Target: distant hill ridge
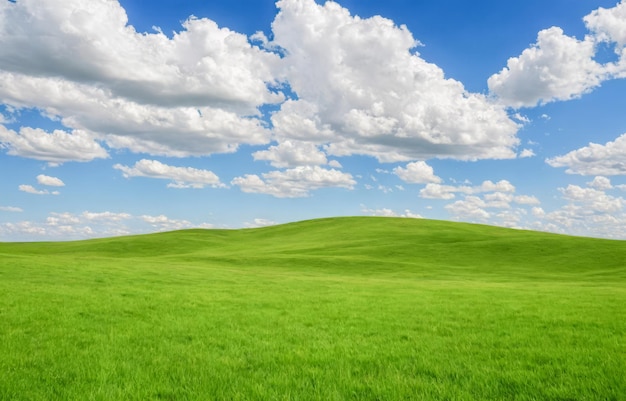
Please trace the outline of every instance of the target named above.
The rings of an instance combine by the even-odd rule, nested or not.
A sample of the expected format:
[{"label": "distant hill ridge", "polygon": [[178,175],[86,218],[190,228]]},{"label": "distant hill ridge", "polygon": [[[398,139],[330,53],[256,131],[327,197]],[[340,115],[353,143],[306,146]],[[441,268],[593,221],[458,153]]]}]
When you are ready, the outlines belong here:
[{"label": "distant hill ridge", "polygon": [[280,266],[297,270],[305,258],[307,268],[313,266],[331,271],[358,269],[360,273],[367,271],[400,274],[418,274],[424,277],[464,277],[469,274],[478,275],[500,276],[504,279],[527,277],[551,279],[620,280],[626,279],[626,241],[620,241],[570,236],[465,223],[419,219],[371,217],[339,217],[310,220],[261,228],[233,230],[213,229],[194,229],[161,233],[66,242],[16,243],[0,243],[0,254],[67,257],[118,258],[153,258],[174,263],[178,260],[211,260],[243,266],[247,264]]}]

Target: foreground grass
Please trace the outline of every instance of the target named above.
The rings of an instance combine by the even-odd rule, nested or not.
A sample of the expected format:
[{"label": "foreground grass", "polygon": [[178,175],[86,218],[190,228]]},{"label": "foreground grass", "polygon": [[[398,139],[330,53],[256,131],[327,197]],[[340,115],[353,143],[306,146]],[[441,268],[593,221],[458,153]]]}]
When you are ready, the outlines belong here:
[{"label": "foreground grass", "polygon": [[0,400],[208,399],[345,400],[622,400],[626,391],[626,242],[576,238],[471,225],[408,219],[347,218],[312,221],[263,229],[232,231],[187,231],[144,236],[67,243],[0,244]]}]

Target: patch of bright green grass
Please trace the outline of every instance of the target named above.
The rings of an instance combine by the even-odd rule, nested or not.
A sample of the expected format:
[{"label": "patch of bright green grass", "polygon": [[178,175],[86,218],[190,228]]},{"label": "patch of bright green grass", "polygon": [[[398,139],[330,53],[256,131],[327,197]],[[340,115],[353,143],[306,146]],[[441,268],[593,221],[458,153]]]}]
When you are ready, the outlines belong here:
[{"label": "patch of bright green grass", "polygon": [[342,218],[316,220],[254,230],[191,230],[159,234],[64,243],[0,244],[0,399],[5,400],[553,400],[623,400],[626,387],[626,242],[570,237],[465,224],[410,219]]}]

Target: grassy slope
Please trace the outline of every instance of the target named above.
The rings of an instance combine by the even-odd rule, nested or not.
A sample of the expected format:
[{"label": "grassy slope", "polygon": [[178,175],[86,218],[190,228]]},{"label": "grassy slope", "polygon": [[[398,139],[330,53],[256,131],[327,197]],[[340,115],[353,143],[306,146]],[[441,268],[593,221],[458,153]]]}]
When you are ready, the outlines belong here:
[{"label": "grassy slope", "polygon": [[62,243],[0,244],[0,375],[0,399],[364,399],[552,399],[556,400],[617,399],[626,393],[626,310],[626,242],[571,237],[466,224],[411,219],[345,218],[315,220],[253,230],[192,230],[140,236]]}]

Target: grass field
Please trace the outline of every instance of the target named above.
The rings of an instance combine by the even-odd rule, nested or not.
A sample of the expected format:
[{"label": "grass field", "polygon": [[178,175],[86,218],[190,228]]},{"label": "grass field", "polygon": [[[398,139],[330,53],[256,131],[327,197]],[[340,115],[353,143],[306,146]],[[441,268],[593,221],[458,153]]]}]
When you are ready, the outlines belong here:
[{"label": "grass field", "polygon": [[191,230],[139,236],[57,243],[0,243],[0,400],[579,400],[626,400],[626,242],[574,237],[440,221],[361,217],[316,220],[258,229],[238,230]]}]

